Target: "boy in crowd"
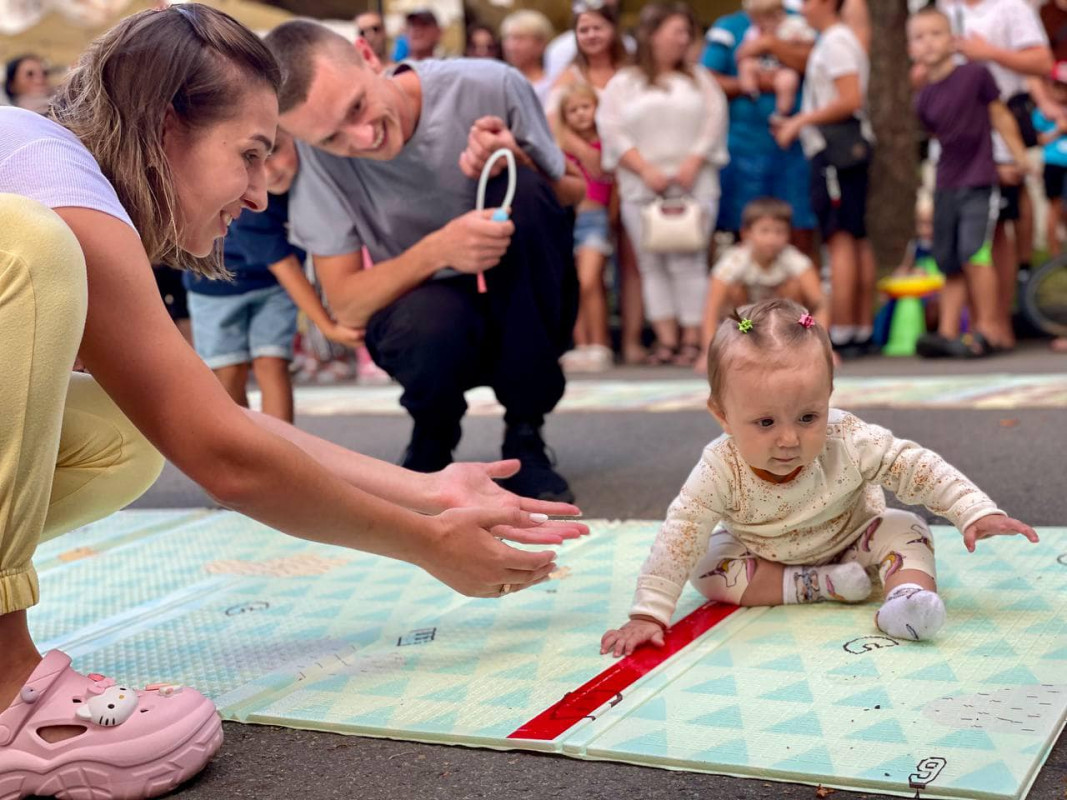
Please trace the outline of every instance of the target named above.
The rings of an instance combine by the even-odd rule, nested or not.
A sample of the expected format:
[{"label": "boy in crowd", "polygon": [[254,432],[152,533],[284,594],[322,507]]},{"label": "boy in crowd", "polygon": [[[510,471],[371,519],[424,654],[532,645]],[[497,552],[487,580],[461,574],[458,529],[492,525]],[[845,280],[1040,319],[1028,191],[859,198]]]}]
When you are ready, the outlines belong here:
[{"label": "boy in crowd", "polygon": [[705,354],[698,362],[698,369],[705,366],[707,350],[724,314],[735,308],[774,297],[791,299],[810,309],[816,321],[825,326],[829,322],[818,272],[810,259],[790,244],[792,211],[788,204],[776,198],[765,197],[749,202],[742,211],[741,243],[728,248],[722,255],[712,270],[704,316],[702,340]]},{"label": "boy in crowd", "polygon": [[802,11],[808,23],[820,34],[807,62],[801,111],[790,118],[772,120],[774,135],[780,147],[789,147],[798,136],[811,163],[811,199],[829,255],[831,279],[831,325],[828,331],[835,350],[843,357],[866,354],[872,347],[873,300],[876,266],[865,223],[871,148],[874,136],[865,112],[870,63],[862,43],[841,16],[846,0],[806,0]]},{"label": "boy in crowd", "polygon": [[183,278],[188,295],[194,347],[237,403],[248,406],[246,389],[250,367],[262,394],[262,412],[286,421],[293,422],[293,394],[290,373],[298,308],[330,339],[353,348],[362,343],[363,331],[337,324],[326,311],[304,272],[305,252],[288,243],[288,192],[299,166],[293,138],[279,129],[273,153],[267,159],[269,202],[263,213],[245,212],[232,223],[223,244],[226,268],[233,274],[233,281],[212,281],[185,271]]},{"label": "boy in crowd", "polygon": [[[936,6],[949,17],[955,37],[954,50],[966,60],[985,64],[998,86],[1000,98],[1012,112],[1027,147],[1036,145],[1036,135],[1029,123],[1031,101],[1026,89],[1037,90],[1035,97],[1042,107],[1041,82],[1034,79],[1050,74],[1054,64],[1047,37],[1033,3],[1028,0],[937,0]],[[1000,211],[992,242],[992,259],[998,278],[998,314],[1008,336],[1006,347],[1015,345],[1011,321],[1019,274],[1029,270],[1033,246],[1033,204],[1025,184],[1025,177],[1013,163],[1013,155],[1001,137],[994,135],[993,156],[997,166],[1000,195]]]},{"label": "boy in crowd", "polygon": [[[991,265],[990,242],[999,207],[996,166],[993,156],[992,128],[1000,134],[1016,160],[1016,166],[1026,172],[1026,152],[1013,116],[999,98],[1000,93],[989,68],[977,62],[957,64],[950,21],[944,13],[930,6],[914,14],[907,24],[910,56],[926,69],[926,84],[916,97],[915,106],[920,121],[941,144],[934,203],[934,257],[945,278],[937,333],[924,335],[917,344],[917,352],[924,357],[971,357],[988,355],[994,348],[1010,344],[1010,333],[997,311],[997,276]],[[960,318],[970,293],[972,332],[960,338]]]}]

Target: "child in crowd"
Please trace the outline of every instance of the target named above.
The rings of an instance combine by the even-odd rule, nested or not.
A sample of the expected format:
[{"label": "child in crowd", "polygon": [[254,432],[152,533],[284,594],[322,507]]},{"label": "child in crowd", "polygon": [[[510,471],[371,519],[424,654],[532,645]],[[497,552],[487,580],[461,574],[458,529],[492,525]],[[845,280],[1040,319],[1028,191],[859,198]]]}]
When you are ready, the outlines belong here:
[{"label": "child in crowd", "polygon": [[[765,197],[754,200],[745,206],[742,213],[741,243],[728,248],[722,255],[712,270],[704,316],[703,340],[708,347],[726,310],[773,297],[786,297],[811,307],[815,318],[825,325],[829,323],[818,272],[810,259],[790,244],[792,213],[790,204],[775,198]],[[696,367],[703,370],[707,350]]]},{"label": "child in crowd", "polygon": [[788,118],[771,118],[774,136],[780,147],[788,149],[799,136],[811,170],[810,197],[830,261],[830,335],[834,348],[844,357],[872,352],[873,300],[877,269],[866,226],[867,197],[873,136],[866,109],[870,66],[867,52],[854,31],[841,19],[846,0],[806,0],[803,5],[803,16],[819,34],[806,65],[800,112]]},{"label": "child in crowd", "polygon": [[[949,18],[935,7],[927,7],[908,19],[908,38],[911,57],[926,68],[928,80],[916,97],[915,106],[920,121],[941,144],[934,204],[934,259],[947,280],[941,294],[938,330],[919,339],[915,350],[923,357],[982,357],[1010,343],[1010,335],[997,311],[997,276],[991,265],[991,242],[999,208],[996,165],[993,156],[992,129],[996,130],[1008,144],[1018,164],[1025,169],[1027,156],[1013,115],[999,99],[999,90],[987,66],[976,62],[957,64]],[[960,336],[961,314],[970,296],[971,329],[965,337]]]},{"label": "child in crowd", "polygon": [[1048,97],[1060,110],[1058,119],[1050,119],[1036,106],[1032,113],[1033,126],[1038,133],[1038,142],[1043,145],[1044,179],[1045,194],[1049,202],[1047,218],[1047,248],[1050,255],[1058,255],[1061,249],[1059,231],[1063,218],[1063,198],[1067,173],[1067,61],[1056,62],[1052,72],[1045,80]]},{"label": "child in crowd", "polygon": [[[564,354],[561,360],[565,370],[573,372],[607,370],[613,365],[613,355],[610,345],[607,304],[604,282],[604,270],[607,259],[612,253],[608,210],[614,183],[612,176],[598,169],[592,169],[572,153],[566,152],[567,159],[577,165],[586,180],[586,196],[578,206],[574,232],[574,250],[580,287],[579,310],[574,332],[576,348]],[[595,90],[583,81],[564,88],[559,104],[559,125],[600,153],[601,145],[596,126],[597,95]]]},{"label": "child in crowd", "polygon": [[866,570],[878,569],[886,596],[874,619],[876,626],[889,636],[916,641],[932,637],[945,621],[945,610],[935,583],[934,545],[926,522],[916,513],[886,509],[883,485],[906,503],[921,503],[963,530],[965,547],[973,552],[976,541],[995,535],[1021,533],[1033,543],[1039,540],[1032,528],[1003,514],[973,483],[934,452],[829,406],[834,376],[828,334],[803,307],[789,300],[774,299],[745,308],[721,325],[709,352],[710,411],[726,433],[709,444],[670,509],[641,572],[628,623],[603,635],[600,652],[621,656],[647,641],[660,646],[686,580],[710,600],[751,607],[824,601],[859,603],[867,599],[873,586]]},{"label": "child in crowd", "polygon": [[299,167],[294,140],[279,129],[274,150],[267,160],[269,203],[262,213],[245,212],[233,222],[223,244],[226,268],[233,274],[233,281],[211,281],[186,272],[184,276],[196,350],[237,403],[248,406],[246,388],[250,366],[261,391],[263,412],[287,421],[293,421],[293,395],[290,374],[298,307],[332,340],[355,348],[362,340],[362,331],[342,326],[332,320],[304,274],[305,253],[288,242],[288,193]]},{"label": "child in crowd", "polygon": [[801,16],[787,14],[782,0],[744,0],[743,7],[753,23],[746,32],[738,49],[737,58],[738,79],[742,92],[755,100],[761,93],[760,86],[768,76],[773,84],[776,101],[776,114],[782,118],[793,113],[800,82],[800,73],[781,64],[773,55],[746,55],[745,45],[768,35],[784,41],[798,43],[812,43],[816,35]]}]

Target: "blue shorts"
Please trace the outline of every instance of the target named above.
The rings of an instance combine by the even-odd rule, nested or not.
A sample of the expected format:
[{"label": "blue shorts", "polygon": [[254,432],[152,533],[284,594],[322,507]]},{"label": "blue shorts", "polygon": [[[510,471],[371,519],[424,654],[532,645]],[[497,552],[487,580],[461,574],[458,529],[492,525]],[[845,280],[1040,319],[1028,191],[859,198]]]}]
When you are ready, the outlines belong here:
[{"label": "blue shorts", "polygon": [[212,370],[249,362],[256,358],[271,357],[292,361],[293,356],[293,343],[297,327],[297,308],[285,290],[279,285],[235,295],[210,295],[194,292],[187,293],[195,350]]},{"label": "blue shorts", "polygon": [[591,248],[606,256],[610,256],[613,251],[610,236],[610,228],[607,208],[597,208],[579,212],[576,216],[574,230],[574,249],[575,255],[581,248]]},{"label": "blue shorts", "polygon": [[814,229],[817,224],[810,197],[810,168],[799,146],[795,144],[788,150],[783,151],[775,145],[774,149],[761,152],[731,152],[729,164],[720,172],[722,195],[717,226],[721,230],[738,232],[741,228],[742,211],[747,204],[756,198],[768,196],[783,200],[791,206],[793,213],[792,228],[802,230]]}]

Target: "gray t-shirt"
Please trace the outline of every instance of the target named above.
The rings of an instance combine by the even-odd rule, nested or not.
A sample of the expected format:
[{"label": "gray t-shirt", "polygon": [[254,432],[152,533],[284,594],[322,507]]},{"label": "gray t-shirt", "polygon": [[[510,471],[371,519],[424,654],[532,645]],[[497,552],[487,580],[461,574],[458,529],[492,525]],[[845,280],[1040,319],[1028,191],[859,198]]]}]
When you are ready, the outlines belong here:
[{"label": "gray t-shirt", "polygon": [[18,108],[0,107],[0,193],[13,194],[33,199],[50,208],[79,207],[102,211],[134,227],[127,213],[123,208],[113,187],[105,177],[95,159],[77,137],[65,128],[44,116]]},{"label": "gray t-shirt", "polygon": [[464,176],[458,165],[459,157],[466,148],[471,125],[480,117],[494,115],[504,120],[519,146],[553,180],[565,173],[565,158],[556,144],[534,91],[524,77],[511,67],[484,59],[424,60],[400,67],[414,69],[421,80],[422,108],[414,134],[394,160],[382,161],[334,156],[299,142],[300,168],[290,196],[291,238],[314,255],[330,256],[354,253],[365,245],[375,263],[394,258],[453,219],[475,208],[477,181]]}]

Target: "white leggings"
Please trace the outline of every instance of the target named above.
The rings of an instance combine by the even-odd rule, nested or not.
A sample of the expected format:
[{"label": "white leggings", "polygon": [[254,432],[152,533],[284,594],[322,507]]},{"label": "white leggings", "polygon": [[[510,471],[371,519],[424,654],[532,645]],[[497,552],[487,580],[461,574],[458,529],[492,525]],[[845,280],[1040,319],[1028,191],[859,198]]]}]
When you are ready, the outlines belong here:
[{"label": "white leggings", "polygon": [[[623,201],[621,207],[623,225],[633,242],[642,283],[642,290],[646,317],[651,321],[676,320],[684,327],[701,326],[708,278],[708,254],[706,250],[690,253],[676,253],[666,254],[643,251],[640,247],[642,236],[642,210],[646,204],[641,202]],[[718,200],[701,200],[707,212],[705,234],[709,235],[717,213]]]}]

